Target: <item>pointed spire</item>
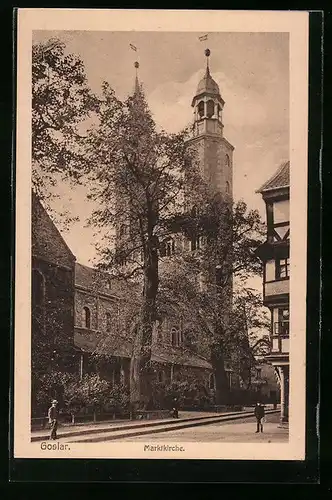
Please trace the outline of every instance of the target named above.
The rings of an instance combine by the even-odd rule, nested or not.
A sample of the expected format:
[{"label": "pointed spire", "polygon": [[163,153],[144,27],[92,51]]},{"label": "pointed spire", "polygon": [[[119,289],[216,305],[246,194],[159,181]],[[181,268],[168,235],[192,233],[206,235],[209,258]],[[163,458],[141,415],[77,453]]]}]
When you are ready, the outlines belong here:
[{"label": "pointed spire", "polygon": [[140,92],[140,86],[138,78],[138,73],[139,63],[136,61],[134,64],[135,70],[136,68],[135,83],[134,90],[134,94],[136,94]]},{"label": "pointed spire", "polygon": [[211,53],[210,49],[207,48],[205,51],[206,61],[206,76],[212,76],[210,75],[209,62],[209,57]]}]

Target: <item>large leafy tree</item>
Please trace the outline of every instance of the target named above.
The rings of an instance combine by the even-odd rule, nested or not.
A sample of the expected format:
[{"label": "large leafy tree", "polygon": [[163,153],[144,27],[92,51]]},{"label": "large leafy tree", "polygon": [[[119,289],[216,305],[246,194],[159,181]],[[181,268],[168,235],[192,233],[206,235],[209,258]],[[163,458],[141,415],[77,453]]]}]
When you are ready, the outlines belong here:
[{"label": "large leafy tree", "polygon": [[[223,402],[227,399],[228,383],[225,368],[225,361],[230,360],[238,366],[241,358],[253,360],[252,347],[256,341],[261,345],[260,338],[249,338],[253,332],[267,327],[265,316],[260,313],[262,305],[257,295],[245,286],[249,276],[261,273],[261,264],[253,252],[262,241],[264,236],[264,227],[257,211],[249,210],[244,202],[238,202],[233,205],[221,199],[217,199],[213,196],[207,199],[200,211],[193,213],[183,213],[179,229],[190,239],[200,237],[200,245],[195,251],[183,252],[173,259],[173,263],[163,270],[159,295],[160,307],[172,309],[182,318],[182,323],[186,325],[185,336],[191,337],[190,343],[204,346],[205,354],[209,356],[216,375],[217,402]],[[233,287],[235,281],[238,287]]]},{"label": "large leafy tree", "polygon": [[92,188],[90,194],[97,207],[91,218],[91,224],[100,229],[103,238],[98,247],[100,258],[100,268],[112,272],[118,277],[139,279],[142,284],[142,292],[133,343],[130,383],[132,405],[147,404],[151,394],[151,350],[153,326],[157,316],[156,301],[159,285],[159,265],[158,249],[160,241],[171,231],[169,222],[181,214],[183,189],[195,176],[191,153],[186,146],[185,132],[171,135],[158,131],[147,105],[142,88],[136,80],[134,93],[125,102],[121,102],[116,98],[112,89],[105,82],[98,117],[98,124],[90,131],[89,144],[89,184]]},{"label": "large leafy tree", "polygon": [[[51,39],[44,42],[34,44],[32,48],[32,99],[31,103],[32,113],[32,149],[31,153],[32,163],[32,188],[57,223],[64,222],[66,227],[72,216],[64,211],[61,215],[53,210],[53,200],[59,196],[56,188],[58,182],[71,179],[77,184],[86,170],[86,159],[85,148],[87,121],[98,111],[98,101],[89,88],[82,60],[76,55],[68,53],[64,43],[57,39]],[[36,301],[36,296],[33,297],[32,324],[32,373],[35,380],[46,372],[62,370],[73,364],[73,351],[68,343],[68,333],[64,325],[70,315],[70,304],[63,290],[58,290],[56,300],[49,301],[41,307]],[[34,224],[36,212],[31,223]]]},{"label": "large leafy tree", "polygon": [[51,39],[47,41],[34,44],[32,48],[32,176],[33,188],[40,198],[47,200],[56,193],[52,186],[60,179],[74,179],[77,183],[86,169],[86,160],[85,147],[87,123],[93,116],[98,109],[98,100],[89,87],[83,62],[77,55],[68,53],[64,43],[58,39]]}]

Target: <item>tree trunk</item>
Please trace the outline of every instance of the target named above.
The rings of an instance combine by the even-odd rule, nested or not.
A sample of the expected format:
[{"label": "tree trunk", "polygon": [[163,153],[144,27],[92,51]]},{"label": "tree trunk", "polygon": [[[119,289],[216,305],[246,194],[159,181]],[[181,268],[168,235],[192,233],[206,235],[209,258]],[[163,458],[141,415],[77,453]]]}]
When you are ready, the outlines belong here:
[{"label": "tree trunk", "polygon": [[225,364],[224,355],[222,350],[222,346],[218,345],[212,348],[211,357],[211,363],[213,368],[215,372],[216,388],[216,403],[220,405],[228,403],[229,399],[229,385],[225,368]]},{"label": "tree trunk", "polygon": [[138,408],[146,409],[150,400],[152,395],[151,384],[151,377],[152,377],[150,364],[153,326],[155,320],[156,304],[156,297],[158,289],[158,260],[157,247],[155,238],[151,236],[148,242],[146,252],[144,277],[143,300],[138,328],[135,336],[133,352],[130,368],[130,400],[132,411],[134,415]]}]

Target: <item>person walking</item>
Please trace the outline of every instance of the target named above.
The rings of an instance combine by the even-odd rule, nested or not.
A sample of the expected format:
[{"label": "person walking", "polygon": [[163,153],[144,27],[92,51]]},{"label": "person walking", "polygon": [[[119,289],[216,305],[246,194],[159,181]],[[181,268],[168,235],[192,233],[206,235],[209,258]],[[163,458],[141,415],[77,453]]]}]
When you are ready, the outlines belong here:
[{"label": "person walking", "polygon": [[58,404],[57,400],[53,400],[51,406],[48,411],[48,415],[49,423],[51,426],[50,440],[56,440],[57,438],[58,417]]},{"label": "person walking", "polygon": [[263,424],[262,422],[265,415],[265,410],[263,404],[262,406],[260,402],[257,402],[254,412],[256,418],[257,424],[257,428],[256,433],[263,432]]},{"label": "person walking", "polygon": [[173,418],[179,418],[178,410],[179,408],[178,402],[177,398],[174,398],[173,401]]}]

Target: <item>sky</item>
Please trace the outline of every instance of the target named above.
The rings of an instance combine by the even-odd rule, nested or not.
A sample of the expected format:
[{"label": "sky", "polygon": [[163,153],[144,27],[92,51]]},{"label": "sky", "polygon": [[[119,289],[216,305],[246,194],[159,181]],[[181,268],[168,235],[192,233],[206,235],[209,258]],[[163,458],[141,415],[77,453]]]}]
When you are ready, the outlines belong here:
[{"label": "sky", "polygon": [[[243,199],[250,208],[258,209],[265,221],[265,207],[260,195],[255,192],[276,170],[281,163],[289,159],[289,42],[288,33],[210,33],[207,42],[200,42],[198,37],[205,33],[185,32],[142,32],[40,31],[34,33],[33,41],[37,42],[56,37],[64,41],[68,52],[79,54],[84,63],[89,84],[94,92],[99,93],[103,81],[107,81],[120,99],[125,99],[133,90],[135,74],[134,64],[136,60],[140,63],[139,76],[156,123],[169,132],[179,131],[192,121],[193,111],[191,103],[199,81],[204,76],[206,63],[204,51],[207,47],[211,50],[210,69],[212,76],[219,86],[221,95],[225,102],[223,117],[225,138],[235,147],[233,159],[233,192],[235,201]],[[61,202],[74,215],[80,215],[82,219],[63,235],[79,262],[90,266],[94,257],[94,237],[91,228],[85,228],[85,219],[92,207],[86,201],[84,187],[70,193],[65,186],[59,186]],[[129,43],[137,47],[136,52],[131,49]]]}]

